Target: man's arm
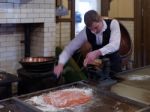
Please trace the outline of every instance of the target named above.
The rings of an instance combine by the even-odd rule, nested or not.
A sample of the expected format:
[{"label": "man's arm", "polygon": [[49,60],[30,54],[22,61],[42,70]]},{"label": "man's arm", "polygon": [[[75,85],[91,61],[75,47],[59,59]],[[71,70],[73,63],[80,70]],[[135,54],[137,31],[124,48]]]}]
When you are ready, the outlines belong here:
[{"label": "man's arm", "polygon": [[111,32],[110,37],[109,44],[105,45],[103,48],[99,49],[102,55],[104,56],[104,55],[112,53],[118,50],[119,50],[121,38],[121,35],[119,23],[117,20],[113,19],[110,25],[110,28]]},{"label": "man's arm", "polygon": [[87,64],[92,64],[95,59],[102,55],[100,50],[99,49],[97,50],[92,51],[87,54],[85,59],[84,60],[83,64],[85,65],[83,66],[87,66]]},{"label": "man's arm", "polygon": [[72,40],[71,41],[65,48],[61,54],[60,53],[59,59],[59,63],[66,64],[66,63],[77,49],[79,49],[87,39],[85,32],[85,30],[83,30]]},{"label": "man's arm", "polygon": [[54,68],[54,72],[57,76],[58,78],[60,74],[63,70],[63,68],[66,63],[77,49],[79,49],[81,46],[87,39],[85,31],[85,29],[83,29],[72,41],[68,44],[60,55],[59,58],[58,65]]}]

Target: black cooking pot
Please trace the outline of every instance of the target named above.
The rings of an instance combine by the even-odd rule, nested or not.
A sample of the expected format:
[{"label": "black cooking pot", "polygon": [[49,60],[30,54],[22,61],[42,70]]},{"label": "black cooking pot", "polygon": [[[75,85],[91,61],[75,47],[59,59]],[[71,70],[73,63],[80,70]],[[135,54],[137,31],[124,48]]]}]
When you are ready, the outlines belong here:
[{"label": "black cooking pot", "polygon": [[56,63],[56,58],[54,57],[26,57],[20,60],[22,61],[19,62],[26,71],[31,72],[45,72],[52,71],[54,67],[55,61]]}]

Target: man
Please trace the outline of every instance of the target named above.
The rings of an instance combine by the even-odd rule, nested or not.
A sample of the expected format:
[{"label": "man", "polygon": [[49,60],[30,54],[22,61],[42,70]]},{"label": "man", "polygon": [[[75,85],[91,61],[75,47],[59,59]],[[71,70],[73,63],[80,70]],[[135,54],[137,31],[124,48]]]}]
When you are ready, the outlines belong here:
[{"label": "man", "polygon": [[119,55],[118,52],[120,45],[121,36],[120,29],[118,21],[114,19],[112,20],[104,20],[97,12],[93,10],[89,10],[89,11],[85,13],[84,17],[85,27],[65,48],[61,54],[60,53],[58,64],[54,69],[54,73],[59,77],[63,70],[63,68],[66,63],[76,50],[78,49],[87,41],[91,44],[92,48],[92,51],[87,54],[84,60],[83,64],[86,68],[87,65],[92,63],[96,58],[103,57],[108,57],[110,60],[111,66],[111,70],[113,70],[115,72],[120,72],[121,70],[121,60]]}]

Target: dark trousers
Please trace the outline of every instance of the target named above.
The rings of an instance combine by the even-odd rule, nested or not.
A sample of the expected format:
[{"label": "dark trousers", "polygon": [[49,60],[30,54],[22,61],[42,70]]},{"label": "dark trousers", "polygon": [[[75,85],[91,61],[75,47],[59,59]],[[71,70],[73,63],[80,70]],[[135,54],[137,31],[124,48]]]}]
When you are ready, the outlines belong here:
[{"label": "dark trousers", "polygon": [[122,71],[121,62],[121,58],[118,52],[112,54],[110,54],[100,58],[103,58],[101,59],[108,58],[110,62],[110,77],[112,75],[116,75],[114,74],[118,73]]},{"label": "dark trousers", "polygon": [[118,73],[122,71],[121,62],[121,58],[118,53],[116,55],[112,55],[110,58],[110,63],[111,75],[116,75],[114,74]]}]

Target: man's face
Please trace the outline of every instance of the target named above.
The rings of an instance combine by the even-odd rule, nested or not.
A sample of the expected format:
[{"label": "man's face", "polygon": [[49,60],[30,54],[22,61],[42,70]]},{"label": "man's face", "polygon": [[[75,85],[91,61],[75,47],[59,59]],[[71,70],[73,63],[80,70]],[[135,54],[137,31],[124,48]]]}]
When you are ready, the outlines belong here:
[{"label": "man's face", "polygon": [[88,28],[91,30],[91,32],[96,34],[100,32],[102,29],[103,25],[102,21],[98,22],[93,22],[92,26]]}]

